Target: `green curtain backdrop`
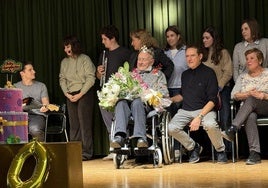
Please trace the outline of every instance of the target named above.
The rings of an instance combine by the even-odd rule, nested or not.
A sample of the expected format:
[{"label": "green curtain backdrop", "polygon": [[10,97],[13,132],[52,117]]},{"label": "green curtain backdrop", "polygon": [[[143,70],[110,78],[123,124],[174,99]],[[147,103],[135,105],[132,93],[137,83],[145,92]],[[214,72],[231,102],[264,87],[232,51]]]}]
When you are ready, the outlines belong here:
[{"label": "green curtain backdrop", "polygon": [[[63,37],[69,34],[76,34],[82,43],[86,54],[90,56],[93,62],[97,65],[98,56],[103,47],[98,33],[101,27],[108,24],[114,24],[119,28],[120,34],[120,44],[130,48],[129,31],[141,28],[145,28],[152,32],[153,36],[158,40],[162,47],[165,43],[164,31],[168,25],[178,25],[188,43],[200,43],[203,28],[209,25],[213,25],[218,29],[221,34],[226,47],[231,53],[235,44],[241,40],[241,33],[240,28],[242,20],[249,17],[254,17],[259,21],[263,35],[268,37],[268,25],[266,12],[268,12],[268,0],[0,0],[0,61],[2,62],[8,58],[14,59],[19,61],[30,60],[34,63],[37,79],[45,83],[48,88],[51,102],[59,104],[66,102],[58,83],[58,75],[61,60],[64,56],[62,42]],[[108,139],[105,127],[100,116],[97,103],[93,108],[95,108],[94,131],[94,137],[95,155],[105,155],[108,151]],[[6,80],[6,75],[0,74],[0,87],[3,87]],[[13,75],[13,81],[17,81],[19,78],[18,74]]]}]

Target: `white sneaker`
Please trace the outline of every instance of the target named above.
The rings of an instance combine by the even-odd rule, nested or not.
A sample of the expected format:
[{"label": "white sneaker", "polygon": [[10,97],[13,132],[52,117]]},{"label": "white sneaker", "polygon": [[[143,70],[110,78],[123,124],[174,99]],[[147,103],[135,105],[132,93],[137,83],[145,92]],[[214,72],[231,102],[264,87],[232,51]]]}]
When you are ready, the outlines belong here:
[{"label": "white sneaker", "polygon": [[109,154],[103,158],[104,161],[111,160],[113,160],[114,154],[115,153],[111,153]]}]

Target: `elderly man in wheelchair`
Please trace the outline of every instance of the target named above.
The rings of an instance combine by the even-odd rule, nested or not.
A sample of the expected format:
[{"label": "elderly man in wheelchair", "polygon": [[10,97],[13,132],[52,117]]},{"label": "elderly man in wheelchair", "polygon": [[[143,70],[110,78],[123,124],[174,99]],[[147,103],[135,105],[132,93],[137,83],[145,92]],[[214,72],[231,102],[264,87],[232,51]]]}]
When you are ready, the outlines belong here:
[{"label": "elderly man in wheelchair", "polygon": [[[133,133],[132,138],[136,138],[137,142],[136,146],[140,149],[144,149],[148,148],[148,142],[146,136],[146,114],[153,108],[147,105],[147,107],[141,98],[137,98],[133,100],[119,100],[115,107],[115,119],[114,136],[111,140],[110,147],[116,149],[123,147],[126,142],[127,136],[127,129],[130,117],[132,117],[134,122]],[[159,69],[153,68],[154,60],[154,54],[153,49],[143,47],[140,51],[138,57],[137,64],[137,68],[132,71],[136,71],[138,78],[143,86],[149,90],[151,89],[160,93],[164,97],[168,97],[167,83],[165,76]]]}]

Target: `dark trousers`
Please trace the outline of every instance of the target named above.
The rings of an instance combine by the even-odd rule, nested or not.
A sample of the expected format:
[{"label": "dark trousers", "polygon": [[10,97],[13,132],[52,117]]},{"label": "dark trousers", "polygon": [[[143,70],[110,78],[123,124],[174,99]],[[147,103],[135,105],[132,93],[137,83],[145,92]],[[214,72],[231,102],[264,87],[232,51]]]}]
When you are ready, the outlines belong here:
[{"label": "dark trousers", "polygon": [[69,118],[70,128],[70,140],[73,141],[82,141],[82,154],[83,158],[88,159],[92,158],[93,156],[93,117],[94,101],[95,101],[94,97],[94,93],[93,89],[91,89],[85,94],[84,94],[80,100],[76,102],[72,102],[68,100],[67,101],[67,105]]},{"label": "dark trousers", "polygon": [[42,142],[46,139],[43,138],[45,137],[44,133],[46,122],[45,117],[41,115],[30,114],[28,115],[29,119],[29,126],[28,124],[29,133],[33,138],[37,138],[37,140]]},{"label": "dark trousers", "polygon": [[225,86],[221,92],[220,91],[221,102],[222,100],[222,105],[220,111],[220,126],[222,130],[226,130],[230,127],[231,121],[230,114],[231,116],[231,114],[230,96],[232,88],[229,86]]}]

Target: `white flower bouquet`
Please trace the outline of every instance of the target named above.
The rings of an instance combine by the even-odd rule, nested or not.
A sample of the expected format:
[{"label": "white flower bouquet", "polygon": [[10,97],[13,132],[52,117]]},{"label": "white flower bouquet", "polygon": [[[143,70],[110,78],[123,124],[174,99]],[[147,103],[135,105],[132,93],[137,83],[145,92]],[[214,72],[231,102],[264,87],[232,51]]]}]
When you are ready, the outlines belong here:
[{"label": "white flower bouquet", "polygon": [[159,111],[170,105],[171,101],[169,99],[165,99],[160,92],[149,89],[147,84],[143,82],[142,78],[140,76],[137,72],[129,72],[129,63],[125,62],[123,67],[119,67],[118,72],[112,74],[107,83],[104,84],[102,90],[97,92],[98,97],[100,102],[98,103],[101,107],[110,111],[113,111],[116,104],[118,100],[125,99],[130,101],[135,99],[141,97],[141,99],[144,103],[153,107]]},{"label": "white flower bouquet", "polygon": [[104,84],[102,90],[97,92],[98,97],[100,101],[99,104],[102,108],[112,111],[118,100],[123,99],[132,100],[136,98],[140,97],[140,93],[142,92],[142,89],[138,80],[134,79],[131,72],[129,72],[129,63],[125,62],[123,67],[119,67],[118,72],[114,74],[112,74],[107,83]]}]

